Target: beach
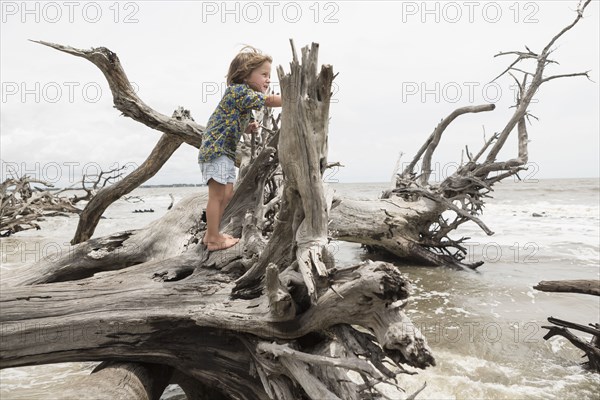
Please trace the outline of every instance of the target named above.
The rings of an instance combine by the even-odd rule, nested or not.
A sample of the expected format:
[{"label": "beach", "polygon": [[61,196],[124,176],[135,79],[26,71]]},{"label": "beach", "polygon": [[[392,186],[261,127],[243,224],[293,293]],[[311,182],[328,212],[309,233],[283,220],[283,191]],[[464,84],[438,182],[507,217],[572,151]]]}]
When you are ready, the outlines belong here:
[{"label": "beach", "polygon": [[[600,279],[600,219],[598,178],[585,179],[507,180],[496,185],[481,218],[495,234],[489,237],[474,223],[465,223],[452,237],[467,236],[468,262],[485,261],[477,272],[411,265],[390,257],[370,255],[358,244],[333,241],[332,246],[336,265],[351,265],[370,258],[394,263],[413,282],[413,293],[405,310],[413,322],[425,334],[438,364],[414,375],[398,375],[398,382],[409,394],[428,382],[418,399],[561,399],[565,398],[598,399],[600,375],[584,371],[580,366],[582,352],[560,337],[544,340],[546,319],[550,316],[586,325],[599,319],[600,301],[598,297],[578,294],[538,292],[532,287],[542,280],[581,279]],[[42,230],[22,232],[1,240],[2,272],[13,271],[42,257],[69,251],[69,243],[77,224],[77,216],[51,218],[41,223]],[[108,208],[98,226],[94,238],[122,230],[140,228],[165,214],[173,196],[176,203],[190,194],[207,191],[206,187],[137,188],[131,195],[140,197],[144,202],[136,203],[119,200]],[[72,377],[88,374],[97,363],[81,362],[0,370],[0,395],[1,399],[49,399],[48,392]],[[340,196],[361,199],[375,199],[388,187],[387,183],[329,183]],[[170,387],[162,399],[184,398],[176,387]],[[390,387],[389,396],[396,399],[405,396]],[[154,209],[152,213],[134,213],[135,209]]]}]

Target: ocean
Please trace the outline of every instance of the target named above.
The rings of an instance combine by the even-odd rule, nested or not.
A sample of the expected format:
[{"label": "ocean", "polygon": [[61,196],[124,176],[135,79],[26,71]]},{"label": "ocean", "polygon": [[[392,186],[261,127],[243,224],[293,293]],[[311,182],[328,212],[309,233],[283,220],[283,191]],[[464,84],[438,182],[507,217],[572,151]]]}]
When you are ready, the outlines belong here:
[{"label": "ocean", "polygon": [[[495,234],[489,237],[472,222],[464,224],[452,237],[468,236],[469,262],[482,260],[486,263],[475,272],[412,265],[389,258],[376,258],[392,262],[413,282],[414,290],[406,309],[414,324],[423,330],[438,364],[414,375],[398,375],[398,382],[409,394],[428,383],[417,399],[600,399],[600,375],[584,371],[580,366],[582,353],[560,336],[544,341],[546,318],[550,316],[586,325],[600,320],[600,298],[588,295],[538,292],[532,287],[542,280],[579,279],[600,279],[600,198],[599,179],[578,179],[507,181],[497,184],[481,218]],[[1,240],[1,272],[21,266],[53,253],[67,251],[77,223],[77,216],[51,218],[41,223],[42,230],[22,232]],[[81,362],[8,369],[0,371],[0,399],[48,399],[59,392],[60,383],[89,373],[97,363]],[[108,209],[96,230],[95,237],[126,229],[140,228],[165,214],[172,194],[176,202],[194,192],[206,192],[206,187],[138,188],[130,195],[139,196],[144,202],[136,203],[119,200]],[[354,198],[375,199],[389,185],[384,183],[335,183],[331,186],[342,195]],[[354,264],[374,256],[365,253],[359,244],[335,242],[335,260],[338,265]],[[162,399],[183,399],[179,389],[171,385]],[[403,399],[406,395],[387,386],[387,395],[393,399]],[[154,213],[133,213],[137,209],[154,209]]]}]

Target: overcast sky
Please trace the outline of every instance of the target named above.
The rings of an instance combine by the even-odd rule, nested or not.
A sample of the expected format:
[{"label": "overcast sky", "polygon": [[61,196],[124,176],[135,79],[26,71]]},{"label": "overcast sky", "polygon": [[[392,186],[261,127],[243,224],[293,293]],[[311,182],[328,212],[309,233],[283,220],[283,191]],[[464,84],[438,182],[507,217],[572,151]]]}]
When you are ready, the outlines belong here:
[{"label": "overcast sky", "polygon": [[[291,58],[289,38],[293,38],[298,48],[318,41],[320,63],[332,64],[335,73],[333,104],[330,111],[329,160],[341,162],[345,167],[328,173],[328,181],[353,182],[388,182],[400,152],[405,153],[401,161],[408,162],[438,122],[457,107],[492,102],[498,107],[493,112],[462,116],[448,128],[434,157],[434,174],[442,178],[453,171],[466,144],[473,153],[482,145],[484,129],[488,136],[502,129],[512,112],[515,89],[509,76],[490,83],[513,60],[513,56],[494,57],[499,51],[523,50],[525,45],[537,53],[553,36],[574,19],[577,1],[337,2],[197,2],[187,1],[77,2],[39,2],[3,1],[1,32],[1,137],[2,181],[13,171],[30,174],[62,186],[79,179],[82,174],[119,165],[131,168],[142,163],[162,134],[121,115],[112,105],[112,97],[102,74],[92,63],[26,40],[43,40],[81,48],[104,46],[117,53],[130,80],[139,88],[139,96],[154,109],[169,116],[179,105],[190,110],[195,120],[204,126],[223,92],[228,64],[243,44],[250,44],[273,56],[273,66],[282,65],[287,72]],[[520,176],[531,179],[599,176],[599,3],[593,0],[581,22],[556,43],[554,57],[561,64],[548,67],[548,75],[589,71],[594,83],[584,78],[557,79],[543,86],[529,110],[540,119],[529,126],[530,170]],[[196,149],[184,144],[148,184],[201,183]],[[509,140],[499,159],[516,157],[516,138]],[[277,73],[273,67],[273,85],[277,87]]]}]

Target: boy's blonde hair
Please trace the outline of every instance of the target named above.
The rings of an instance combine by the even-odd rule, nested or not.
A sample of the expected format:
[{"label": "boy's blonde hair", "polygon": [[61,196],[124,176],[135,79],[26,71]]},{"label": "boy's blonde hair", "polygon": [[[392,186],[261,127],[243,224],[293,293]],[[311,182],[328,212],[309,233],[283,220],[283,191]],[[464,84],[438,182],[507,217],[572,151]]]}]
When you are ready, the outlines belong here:
[{"label": "boy's blonde hair", "polygon": [[234,58],[230,64],[229,70],[227,76],[227,85],[238,84],[242,84],[246,78],[250,75],[253,70],[257,68],[265,62],[272,63],[272,59],[269,55],[263,54],[260,50],[248,45],[243,47],[240,51]]}]

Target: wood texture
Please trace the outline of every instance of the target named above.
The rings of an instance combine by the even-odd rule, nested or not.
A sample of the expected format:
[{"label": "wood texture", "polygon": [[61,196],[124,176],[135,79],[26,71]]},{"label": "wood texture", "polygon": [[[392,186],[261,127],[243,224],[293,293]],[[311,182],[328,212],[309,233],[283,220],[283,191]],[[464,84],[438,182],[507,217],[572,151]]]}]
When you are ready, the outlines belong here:
[{"label": "wood texture", "polygon": [[542,281],[537,284],[534,289],[547,292],[558,292],[575,293],[588,294],[598,296],[600,296],[600,280],[562,280],[560,281]]}]

